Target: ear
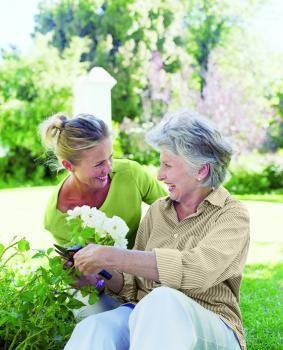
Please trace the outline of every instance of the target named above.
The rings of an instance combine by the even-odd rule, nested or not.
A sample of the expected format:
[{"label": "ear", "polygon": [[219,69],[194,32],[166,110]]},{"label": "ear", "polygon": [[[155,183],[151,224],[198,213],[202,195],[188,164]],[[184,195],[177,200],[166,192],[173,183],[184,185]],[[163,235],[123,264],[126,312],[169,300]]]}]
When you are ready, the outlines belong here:
[{"label": "ear", "polygon": [[67,160],[62,160],[62,162],[61,162],[64,168],[67,170],[72,172],[74,169],[74,167],[72,163]]},{"label": "ear", "polygon": [[209,174],[210,170],[210,165],[208,164],[204,164],[200,169],[198,172],[197,176],[197,180],[200,181],[204,180]]}]

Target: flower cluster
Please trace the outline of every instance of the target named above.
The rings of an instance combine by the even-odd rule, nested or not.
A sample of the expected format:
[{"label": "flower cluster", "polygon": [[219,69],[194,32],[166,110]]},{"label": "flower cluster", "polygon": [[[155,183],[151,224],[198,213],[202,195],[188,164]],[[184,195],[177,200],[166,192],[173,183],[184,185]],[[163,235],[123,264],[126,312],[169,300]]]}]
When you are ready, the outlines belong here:
[{"label": "flower cluster", "polygon": [[113,216],[112,218],[107,217],[103,212],[94,207],[85,205],[80,207],[76,207],[72,210],[67,211],[68,215],[66,219],[70,222],[77,223],[77,225],[73,225],[74,229],[73,232],[72,243],[84,245],[88,242],[91,241],[98,244],[105,245],[114,245],[123,248],[127,247],[127,243],[126,235],[129,229],[124,220],[117,216]]}]

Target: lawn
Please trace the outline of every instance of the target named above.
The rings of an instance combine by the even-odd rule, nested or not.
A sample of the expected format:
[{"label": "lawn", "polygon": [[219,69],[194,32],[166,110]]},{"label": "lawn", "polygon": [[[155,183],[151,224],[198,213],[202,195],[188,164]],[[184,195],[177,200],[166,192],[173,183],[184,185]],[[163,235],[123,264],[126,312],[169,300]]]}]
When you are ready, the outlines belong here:
[{"label": "lawn", "polygon": [[[244,322],[245,331],[247,336],[248,350],[278,350],[283,349],[283,320],[282,315],[283,305],[283,266],[282,262],[283,250],[283,237],[282,233],[283,221],[283,199],[279,196],[239,196],[244,202],[250,212],[251,220],[251,244],[241,290],[241,306]],[[30,241],[33,248],[46,248],[52,245],[52,237],[42,228],[43,213],[49,196],[52,191],[52,187],[39,187],[37,188],[25,188],[5,190],[0,190],[0,209],[1,213],[0,230],[0,242],[6,243],[15,235],[25,236]]]},{"label": "lawn", "polygon": [[247,265],[245,269],[243,282],[241,288],[241,308],[247,340],[247,346],[248,350],[283,350],[283,266],[283,262],[276,264],[261,264]]}]

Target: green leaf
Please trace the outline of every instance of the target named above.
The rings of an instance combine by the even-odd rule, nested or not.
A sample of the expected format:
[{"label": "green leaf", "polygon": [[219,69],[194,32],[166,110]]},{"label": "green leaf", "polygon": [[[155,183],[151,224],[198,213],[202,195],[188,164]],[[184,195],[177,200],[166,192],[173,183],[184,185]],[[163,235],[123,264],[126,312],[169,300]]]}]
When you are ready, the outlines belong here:
[{"label": "green leaf", "polygon": [[96,303],[99,299],[99,298],[96,292],[93,292],[93,293],[89,295],[89,299],[88,301],[90,305],[92,305]]},{"label": "green leaf", "polygon": [[87,305],[84,304],[84,303],[76,299],[72,299],[67,303],[67,307],[71,309],[77,309]]},{"label": "green leaf", "polygon": [[83,246],[86,244],[86,240],[81,236],[78,236],[77,239],[77,243]]},{"label": "green leaf", "polygon": [[50,255],[54,250],[55,249],[51,247],[47,249],[47,255]]},{"label": "green leaf", "polygon": [[30,247],[29,242],[23,239],[19,241],[18,244],[18,249],[21,253],[22,252],[30,250]]},{"label": "green leaf", "polygon": [[5,248],[3,244],[0,243],[0,257],[3,252]]},{"label": "green leaf", "polygon": [[33,292],[27,291],[22,293],[21,294],[21,299],[24,301],[28,302],[32,302],[34,298],[34,296]]},{"label": "green leaf", "polygon": [[32,259],[41,258],[45,257],[45,252],[43,250],[39,250],[37,253],[32,256]]}]

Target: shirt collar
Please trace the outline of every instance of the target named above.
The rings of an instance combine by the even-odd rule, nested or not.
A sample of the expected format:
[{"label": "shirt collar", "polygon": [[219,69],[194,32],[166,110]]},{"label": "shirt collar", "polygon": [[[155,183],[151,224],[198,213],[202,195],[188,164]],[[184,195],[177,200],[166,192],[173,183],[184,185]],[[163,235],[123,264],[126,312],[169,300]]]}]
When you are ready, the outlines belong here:
[{"label": "shirt collar", "polygon": [[[208,202],[211,204],[222,208],[224,205],[226,201],[226,200],[229,196],[229,192],[222,186],[220,186],[220,187],[212,191],[204,200],[200,205],[201,206],[203,202]],[[170,196],[169,196],[165,198],[165,208],[168,209],[172,208],[172,201],[170,198]]]},{"label": "shirt collar", "polygon": [[204,201],[208,201],[210,203],[215,206],[221,207],[221,209],[224,205],[226,201],[226,200],[229,196],[229,192],[222,186],[220,186],[220,187],[212,191],[204,200]]}]

